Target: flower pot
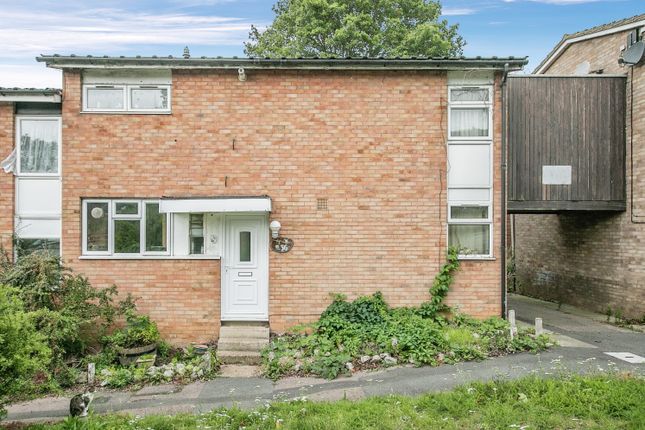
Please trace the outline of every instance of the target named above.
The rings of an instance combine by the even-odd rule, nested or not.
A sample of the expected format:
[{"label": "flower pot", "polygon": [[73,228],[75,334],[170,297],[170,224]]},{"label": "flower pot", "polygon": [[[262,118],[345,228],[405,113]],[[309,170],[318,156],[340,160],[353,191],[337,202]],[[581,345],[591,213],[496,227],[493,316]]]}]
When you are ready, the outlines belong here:
[{"label": "flower pot", "polygon": [[135,362],[140,356],[154,352],[156,352],[157,345],[155,344],[145,345],[145,346],[129,348],[116,348],[119,355],[119,361],[122,366],[127,366]]}]

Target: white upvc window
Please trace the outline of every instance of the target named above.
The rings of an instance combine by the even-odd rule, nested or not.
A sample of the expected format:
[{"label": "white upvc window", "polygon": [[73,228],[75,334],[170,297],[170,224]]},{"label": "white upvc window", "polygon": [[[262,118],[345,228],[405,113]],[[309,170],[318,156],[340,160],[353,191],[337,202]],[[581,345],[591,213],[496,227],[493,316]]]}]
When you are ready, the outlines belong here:
[{"label": "white upvc window", "polygon": [[126,107],[126,97],[125,86],[119,85],[84,85],[83,90],[83,111],[92,112],[115,112],[124,111]]},{"label": "white upvc window", "polygon": [[16,116],[16,125],[17,171],[18,176],[32,176],[55,177],[60,176],[61,168],[61,117],[47,116]]},{"label": "white upvc window", "polygon": [[165,112],[169,111],[170,101],[170,87],[166,85],[128,85],[128,109],[131,111],[136,111]]},{"label": "white upvc window", "polygon": [[492,139],[492,121],[493,117],[492,100],[492,87],[488,86],[449,86],[449,102],[448,123],[449,139],[468,140]]},{"label": "white upvc window", "polygon": [[121,257],[153,255],[170,255],[170,228],[168,215],[159,213],[159,200],[103,199],[83,199],[82,229],[83,255],[98,256],[112,256]]},{"label": "white upvc window", "polygon": [[483,259],[492,258],[493,228],[492,220],[493,160],[493,147],[492,143],[493,129],[493,88],[489,85],[473,85],[457,86],[449,85],[448,90],[448,216],[448,246],[458,248],[462,259]]},{"label": "white upvc window", "polygon": [[83,87],[83,112],[126,113],[170,113],[171,109],[171,85],[147,85],[139,84],[135,85],[125,84],[85,84]]}]

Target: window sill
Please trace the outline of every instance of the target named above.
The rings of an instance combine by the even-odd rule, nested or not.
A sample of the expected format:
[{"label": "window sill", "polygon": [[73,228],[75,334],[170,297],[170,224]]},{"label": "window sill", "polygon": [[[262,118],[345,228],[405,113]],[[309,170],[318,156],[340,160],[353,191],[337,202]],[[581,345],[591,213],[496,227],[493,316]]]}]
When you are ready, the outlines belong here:
[{"label": "window sill", "polygon": [[111,115],[171,115],[173,111],[80,111],[80,114],[97,114],[106,115],[104,114]]},{"label": "window sill", "polygon": [[82,255],[77,258],[80,260],[220,260],[222,256],[216,255],[191,255],[183,256],[161,255],[138,255],[126,256],[120,255],[116,256],[112,255]]},{"label": "window sill", "polygon": [[490,256],[458,256],[458,260],[461,261],[494,261],[498,260],[494,257]]}]

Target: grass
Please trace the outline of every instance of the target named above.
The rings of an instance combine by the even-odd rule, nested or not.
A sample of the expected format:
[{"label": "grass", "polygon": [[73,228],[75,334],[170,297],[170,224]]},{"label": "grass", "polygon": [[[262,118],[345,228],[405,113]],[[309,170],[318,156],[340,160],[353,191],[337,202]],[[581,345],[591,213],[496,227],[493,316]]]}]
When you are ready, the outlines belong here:
[{"label": "grass", "polygon": [[562,376],[551,379],[543,379],[533,376],[514,381],[499,381],[467,385],[446,393],[430,394],[417,397],[392,396],[366,399],[358,402],[344,401],[329,403],[314,403],[303,400],[283,403],[275,403],[253,411],[223,408],[199,415],[131,417],[122,415],[92,416],[86,420],[70,419],[56,425],[35,425],[28,428],[35,430],[50,428],[62,430],[75,429],[143,429],[335,429],[527,429],[645,429],[645,381],[640,377],[624,374],[603,374],[590,376]]}]

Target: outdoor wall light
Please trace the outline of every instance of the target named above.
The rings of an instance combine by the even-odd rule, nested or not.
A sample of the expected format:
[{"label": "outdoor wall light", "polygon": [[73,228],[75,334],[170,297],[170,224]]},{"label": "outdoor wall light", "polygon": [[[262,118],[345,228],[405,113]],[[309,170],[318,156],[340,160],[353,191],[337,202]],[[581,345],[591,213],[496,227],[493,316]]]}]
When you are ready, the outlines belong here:
[{"label": "outdoor wall light", "polygon": [[271,221],[271,222],[269,227],[271,232],[271,235],[273,239],[277,239],[279,236],[279,232],[281,228],[281,223],[276,220]]},{"label": "outdoor wall light", "polygon": [[246,72],[245,74],[245,69],[240,67],[239,69],[238,67],[238,78],[240,82],[245,82],[247,79]]}]

